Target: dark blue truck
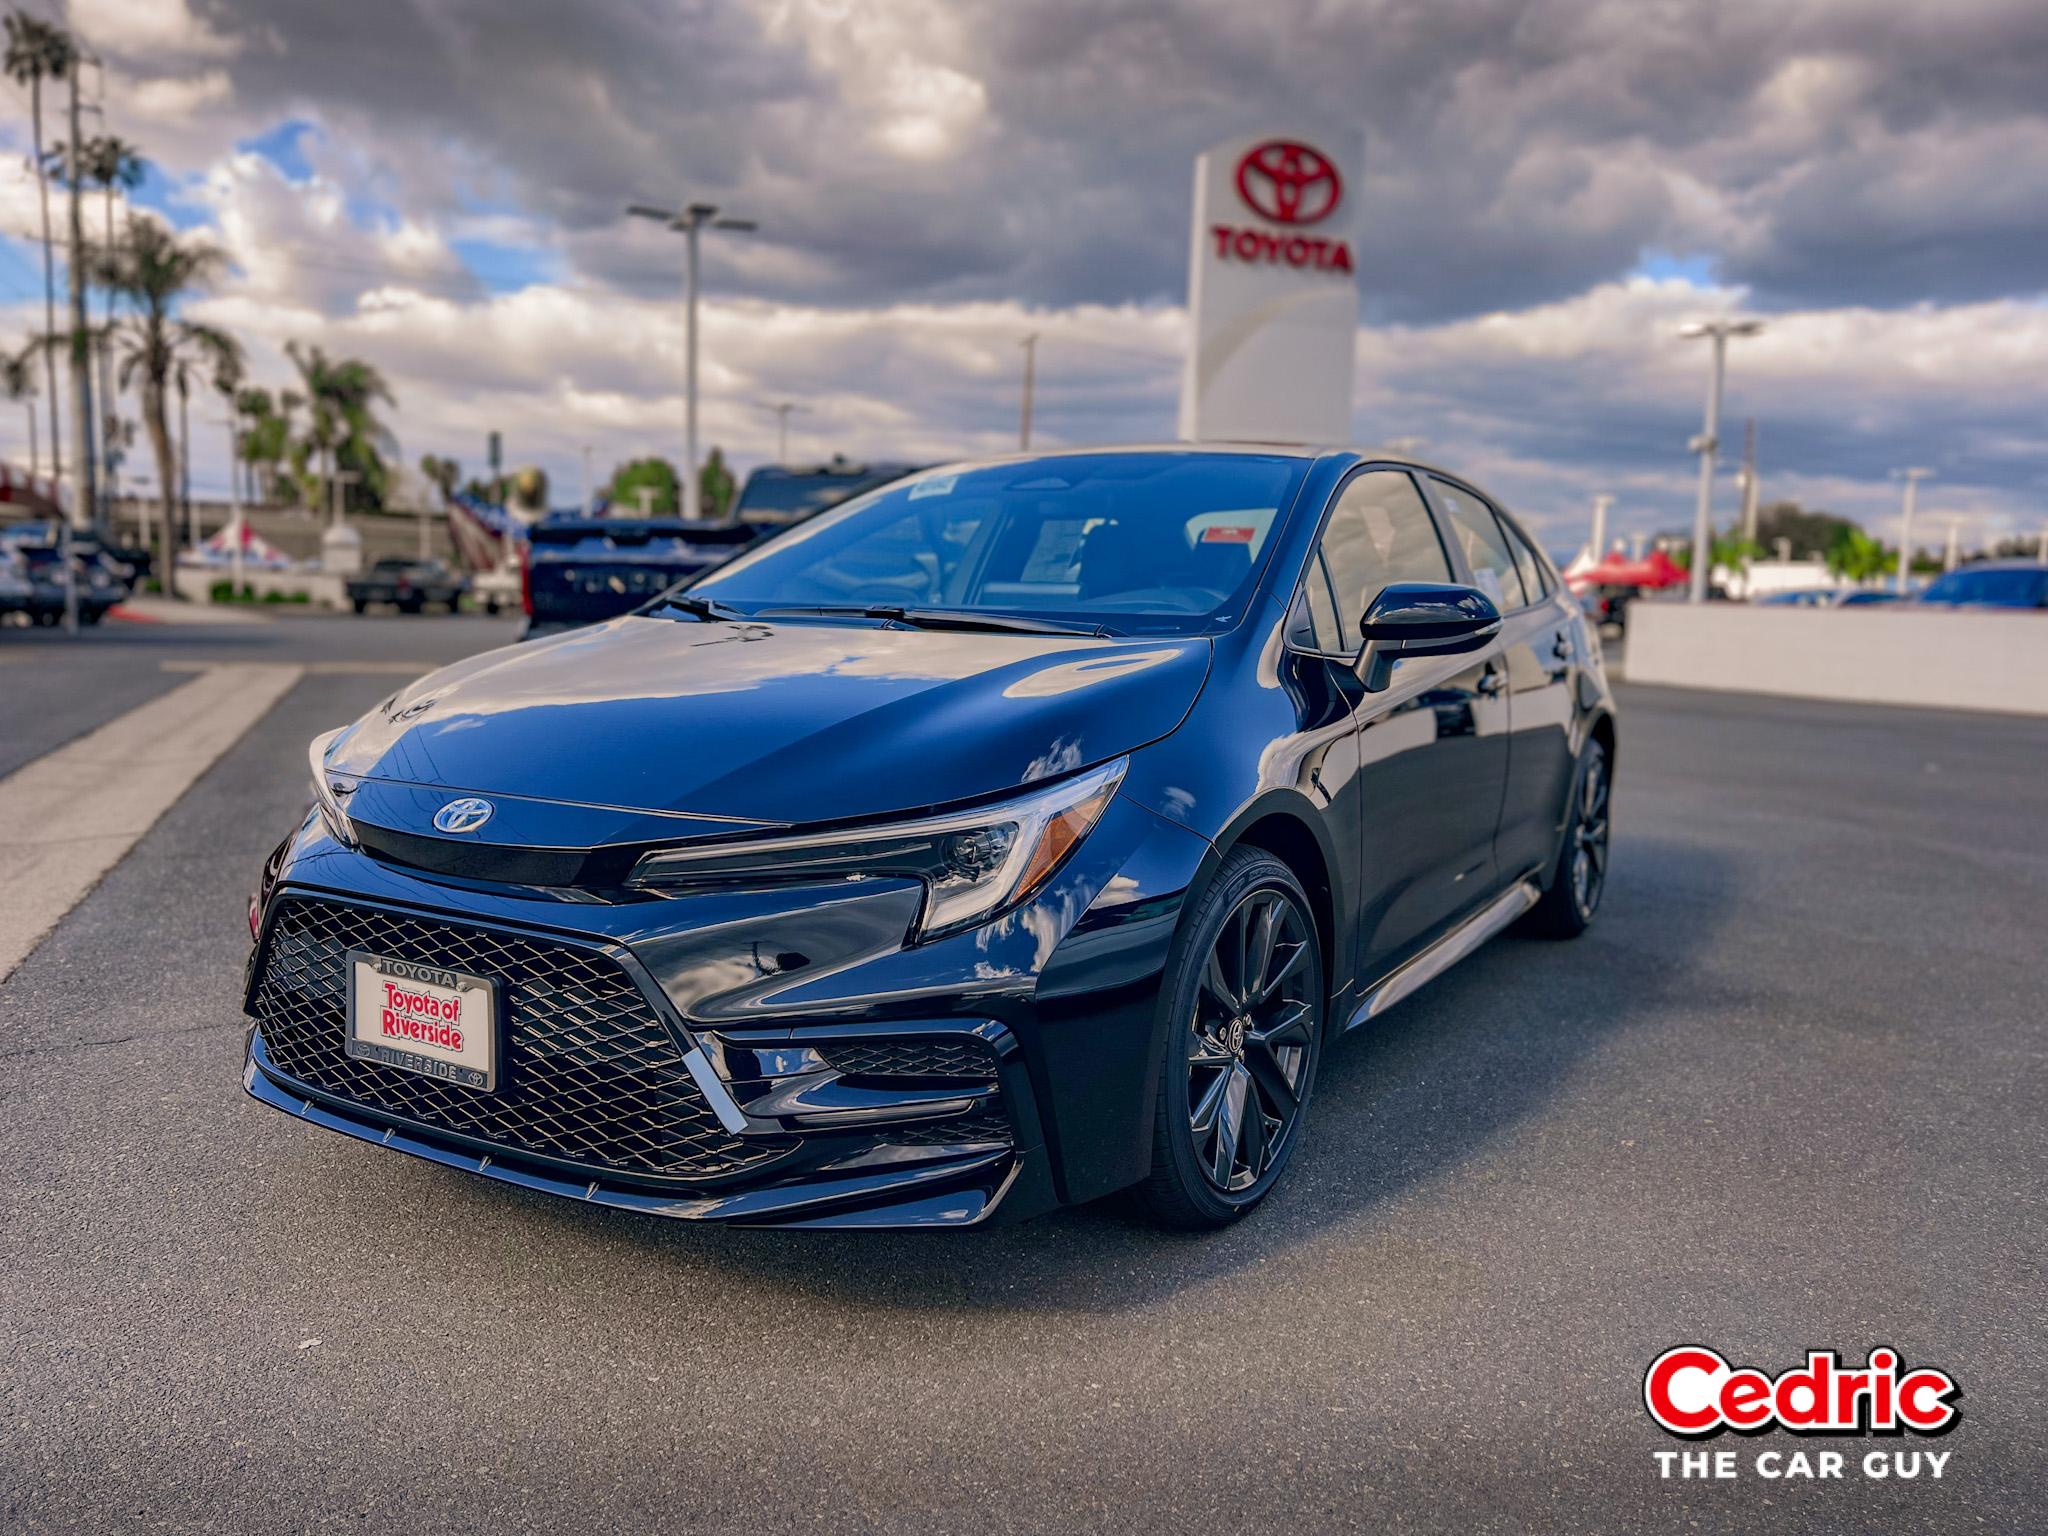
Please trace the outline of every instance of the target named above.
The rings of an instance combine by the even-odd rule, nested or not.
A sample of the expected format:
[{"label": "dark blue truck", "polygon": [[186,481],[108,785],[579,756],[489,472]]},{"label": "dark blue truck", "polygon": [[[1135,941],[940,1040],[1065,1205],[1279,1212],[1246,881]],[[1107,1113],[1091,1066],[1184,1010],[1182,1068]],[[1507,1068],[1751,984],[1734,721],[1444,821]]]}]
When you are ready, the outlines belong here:
[{"label": "dark blue truck", "polygon": [[916,465],[859,463],[836,459],[814,467],[762,466],[749,475],[728,521],[691,521],[673,518],[551,516],[529,529],[522,588],[526,620],[522,640],[608,620],[635,609],[668,588],[729,559],[752,544],[825,509],[911,472]]}]

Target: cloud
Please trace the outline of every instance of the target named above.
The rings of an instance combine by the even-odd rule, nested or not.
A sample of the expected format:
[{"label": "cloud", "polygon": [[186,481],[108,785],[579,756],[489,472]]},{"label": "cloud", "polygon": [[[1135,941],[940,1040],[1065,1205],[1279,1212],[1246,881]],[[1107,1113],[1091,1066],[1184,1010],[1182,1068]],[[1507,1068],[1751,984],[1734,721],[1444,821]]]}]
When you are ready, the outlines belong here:
[{"label": "cloud", "polygon": [[[1733,349],[1728,414],[1760,417],[1766,486],[1881,520],[1896,499],[1884,472],[1900,457],[1943,465],[1940,500],[1983,521],[2028,519],[2048,486],[2037,400],[2048,347],[2037,253],[2048,231],[2048,10],[2037,2],[1653,5],[1627,0],[1122,1],[682,0],[660,6],[409,0],[75,0],[71,15],[109,59],[107,126],[139,140],[236,261],[235,277],[197,307],[244,330],[264,372],[293,334],[379,363],[398,386],[406,451],[479,454],[488,429],[571,485],[588,442],[601,466],[678,439],[680,240],[621,214],[626,202],[707,199],[762,226],[705,241],[707,435],[747,461],[771,450],[774,400],[800,400],[799,449],[937,459],[1013,442],[1022,334],[1041,332],[1039,434],[1074,443],[1167,434],[1177,386],[1192,155],[1229,134],[1282,121],[1360,137],[1360,436],[1419,436],[1565,539],[1594,489],[1622,494],[1621,528],[1687,524],[1705,353],[1671,334],[1681,319],[1740,306],[1769,316],[1770,331]],[[238,146],[302,122],[303,176]],[[28,229],[18,187],[0,182],[0,219]]]}]

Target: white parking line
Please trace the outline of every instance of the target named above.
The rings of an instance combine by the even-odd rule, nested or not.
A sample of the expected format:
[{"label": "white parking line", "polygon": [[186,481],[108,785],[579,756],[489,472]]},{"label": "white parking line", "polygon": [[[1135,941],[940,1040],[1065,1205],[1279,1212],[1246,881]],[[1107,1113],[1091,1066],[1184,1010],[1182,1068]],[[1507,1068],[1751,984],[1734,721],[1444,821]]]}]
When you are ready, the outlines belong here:
[{"label": "white parking line", "polygon": [[304,673],[299,665],[233,664],[217,666],[0,780],[0,981],[5,978],[211,765],[276,704]]}]

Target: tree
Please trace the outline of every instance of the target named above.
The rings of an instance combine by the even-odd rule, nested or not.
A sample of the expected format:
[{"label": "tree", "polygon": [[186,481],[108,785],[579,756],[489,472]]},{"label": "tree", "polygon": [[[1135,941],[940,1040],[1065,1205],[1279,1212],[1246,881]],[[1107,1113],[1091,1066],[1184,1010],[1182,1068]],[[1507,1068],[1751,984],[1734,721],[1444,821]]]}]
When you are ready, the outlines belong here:
[{"label": "tree", "polygon": [[[114,135],[101,135],[85,140],[78,171],[85,184],[99,186],[104,192],[105,250],[111,252],[115,239],[115,190],[133,190],[142,184],[147,166],[136,147]],[[114,316],[115,292],[110,286],[104,292],[104,325],[97,353],[102,427],[102,459],[111,477],[117,451],[114,440],[119,432],[117,405],[112,395],[110,335]]]},{"label": "tree", "polygon": [[236,441],[237,453],[247,471],[247,482],[250,501],[274,500],[278,465],[284,461],[288,450],[291,429],[289,416],[297,397],[286,391],[280,404],[267,389],[246,386],[236,391],[233,403],[235,413],[242,425]]},{"label": "tree", "polygon": [[724,520],[736,494],[735,480],[718,447],[713,446],[699,471],[700,509],[703,516],[710,520]]},{"label": "tree", "polygon": [[[54,263],[47,170],[42,136],[41,83],[46,78],[61,79],[71,70],[75,50],[71,37],[63,28],[16,10],[5,18],[4,70],[8,77],[30,89],[33,153],[39,192],[45,297],[45,337],[56,333]],[[63,471],[57,405],[58,393],[54,350],[43,348],[50,402],[48,414],[53,460],[53,476],[61,481]]]},{"label": "tree", "polygon": [[287,343],[285,350],[299,372],[308,422],[297,461],[314,456],[320,465],[319,491],[324,492],[338,467],[358,474],[357,494],[368,505],[382,505],[389,475],[382,454],[396,451],[396,438],[374,413],[377,402],[395,405],[395,398],[379,370],[357,359],[330,359],[318,345],[305,345],[295,340]]},{"label": "tree", "polygon": [[1757,525],[1757,542],[1766,550],[1775,550],[1778,539],[1789,541],[1791,559],[1824,558],[1844,532],[1857,527],[1851,520],[1823,511],[1808,511],[1794,501],[1780,501],[1760,510]]},{"label": "tree", "polygon": [[437,488],[444,500],[451,498],[460,482],[461,476],[459,463],[455,459],[429,454],[422,457],[419,467],[424,477]]},{"label": "tree", "polygon": [[673,464],[661,457],[650,457],[632,461],[616,469],[607,494],[615,513],[629,517],[641,513],[641,489],[651,491],[648,509],[649,515],[674,516],[679,508],[679,477]]},{"label": "tree", "polygon": [[139,377],[144,421],[157,464],[162,522],[166,545],[160,570],[171,572],[173,551],[168,547],[176,482],[165,395],[175,377],[184,381],[184,367],[197,360],[216,377],[240,368],[243,353],[234,339],[218,328],[182,317],[177,311],[184,296],[215,278],[226,264],[219,249],[203,243],[181,241],[171,230],[145,215],[130,214],[123,243],[101,256],[100,279],[133,304],[133,311],[114,322],[114,343],[119,354],[118,383],[123,389]]},{"label": "tree", "polygon": [[36,350],[32,345],[15,354],[0,354],[0,392],[8,401],[26,405],[30,454],[30,471],[32,478],[39,473],[39,452],[34,400],[36,389],[35,371],[30,354]]},{"label": "tree", "polygon": [[1853,524],[1846,524],[1828,549],[1825,557],[1829,570],[1838,576],[1860,584],[1884,575],[1896,569],[1896,555],[1878,540]]}]

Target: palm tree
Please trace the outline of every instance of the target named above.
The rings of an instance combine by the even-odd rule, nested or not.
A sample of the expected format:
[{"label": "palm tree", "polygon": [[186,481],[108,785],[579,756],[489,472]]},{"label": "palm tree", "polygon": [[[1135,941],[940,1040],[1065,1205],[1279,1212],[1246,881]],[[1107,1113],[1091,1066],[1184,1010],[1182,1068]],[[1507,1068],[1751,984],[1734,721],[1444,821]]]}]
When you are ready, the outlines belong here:
[{"label": "palm tree", "polygon": [[30,355],[35,349],[32,345],[17,354],[0,354],[0,392],[7,400],[24,404],[27,412],[30,453],[30,472],[32,479],[39,474],[39,453],[35,406],[36,378]]},{"label": "palm tree", "polygon": [[387,472],[381,453],[396,450],[396,438],[374,413],[375,403],[395,404],[395,398],[380,372],[373,365],[354,359],[330,359],[321,347],[292,341],[284,348],[299,372],[309,421],[301,447],[319,462],[320,490],[325,493],[338,466],[356,471],[364,498],[373,504],[382,502]]},{"label": "palm tree", "polygon": [[1861,585],[1896,569],[1896,555],[1875,538],[1860,528],[1847,527],[1838,531],[1826,554],[1826,562],[1830,572]]},{"label": "palm tree", "polygon": [[[0,65],[8,77],[30,89],[34,161],[40,199],[46,320],[45,336],[55,335],[55,287],[47,169],[42,137],[41,84],[45,78],[64,78],[72,67],[75,48],[68,32],[56,25],[15,10],[4,18],[6,49]],[[57,403],[58,393],[54,350],[44,349],[46,380],[50,396],[49,422],[53,459],[53,477],[62,481],[62,462]]]},{"label": "palm tree", "polygon": [[[104,189],[105,251],[111,251],[115,241],[116,188],[131,191],[142,185],[147,165],[135,146],[116,136],[101,134],[85,141],[78,169],[84,182]],[[118,433],[117,406],[111,387],[111,329],[114,316],[115,292],[110,286],[104,292],[104,322],[98,354],[98,384],[103,422],[102,457],[110,481],[116,450],[113,440]]]},{"label": "palm tree", "polygon": [[444,501],[453,496],[461,478],[459,462],[455,459],[429,454],[422,457],[419,467],[423,476],[438,489]]},{"label": "palm tree", "polygon": [[[130,213],[124,242],[101,257],[100,280],[131,302],[134,311],[117,319],[113,328],[120,355],[118,382],[123,389],[139,376],[144,420],[157,465],[163,527],[168,544],[177,482],[167,416],[166,390],[185,378],[184,364],[201,359],[216,377],[241,365],[241,347],[224,331],[174,314],[181,297],[216,276],[226,264],[222,253],[211,245],[184,242],[154,219]],[[170,549],[166,549],[163,570],[170,571]]]}]

